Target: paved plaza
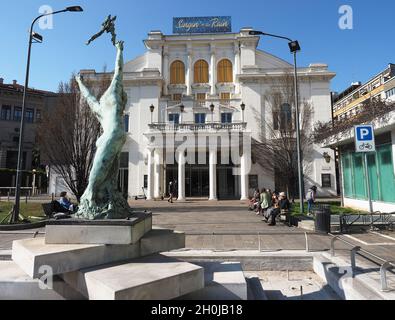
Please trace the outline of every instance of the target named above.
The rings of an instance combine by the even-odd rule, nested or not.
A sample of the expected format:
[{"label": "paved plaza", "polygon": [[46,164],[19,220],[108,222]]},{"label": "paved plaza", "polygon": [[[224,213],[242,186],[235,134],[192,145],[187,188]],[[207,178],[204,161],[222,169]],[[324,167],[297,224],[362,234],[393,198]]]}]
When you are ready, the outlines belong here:
[{"label": "paved plaza", "polygon": [[[322,235],[295,227],[291,228],[282,224],[272,227],[261,221],[261,217],[247,210],[247,203],[239,201],[225,201],[211,202],[201,199],[196,199],[185,202],[176,202],[171,204],[166,201],[133,201],[129,204],[136,210],[148,210],[153,212],[153,225],[160,227],[186,232],[186,248],[196,250],[214,250],[227,251],[246,250],[277,251],[286,250],[305,251],[307,247],[311,252],[320,251],[328,251],[330,247],[331,237],[327,235]],[[374,233],[360,232],[355,234],[341,236],[346,240],[390,261],[395,261],[395,236],[393,232]],[[5,252],[11,249],[13,241],[19,239],[44,236],[45,228],[41,229],[15,232],[0,232],[0,251]],[[338,253],[347,256],[350,248],[341,242],[337,242]],[[306,245],[306,233],[308,241]]]}]

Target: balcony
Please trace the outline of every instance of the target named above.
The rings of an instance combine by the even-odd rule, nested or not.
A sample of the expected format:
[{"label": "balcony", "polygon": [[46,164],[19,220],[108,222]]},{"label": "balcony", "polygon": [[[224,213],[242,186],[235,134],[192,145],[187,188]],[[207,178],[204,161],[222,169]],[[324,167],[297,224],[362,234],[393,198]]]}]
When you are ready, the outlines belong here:
[{"label": "balcony", "polygon": [[149,127],[151,131],[162,132],[175,132],[179,131],[194,132],[207,132],[212,131],[237,132],[246,131],[247,123],[237,122],[234,123],[207,123],[203,124],[187,123],[178,124],[168,123],[158,123],[150,124]]}]

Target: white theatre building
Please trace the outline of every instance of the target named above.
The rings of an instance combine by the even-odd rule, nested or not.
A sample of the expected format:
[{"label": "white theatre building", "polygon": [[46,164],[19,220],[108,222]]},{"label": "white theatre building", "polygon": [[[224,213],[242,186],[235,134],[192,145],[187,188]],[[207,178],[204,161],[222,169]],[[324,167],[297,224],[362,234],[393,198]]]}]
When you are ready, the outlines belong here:
[{"label": "white theatre building", "polygon": [[[265,96],[272,89],[274,80],[293,69],[293,65],[264,51],[258,50],[259,37],[249,35],[250,28],[245,28],[237,33],[225,33],[164,35],[159,31],[151,31],[144,42],[147,52],[124,65],[124,83],[128,98],[125,118],[128,137],[122,157],[120,185],[132,197],[141,194],[144,187],[149,200],[168,195],[168,183],[175,180],[179,200],[195,197],[211,199],[247,199],[256,187],[276,189],[274,173],[264,169],[254,161],[248,146],[251,139],[260,140],[262,136],[261,118],[273,116],[268,111]],[[331,109],[330,80],[336,75],[324,64],[312,64],[299,70],[301,100],[309,101],[314,111],[314,121],[330,122],[332,116]],[[320,196],[336,195],[336,178],[334,152],[315,145],[312,157],[312,170],[305,176],[306,188],[314,184],[318,187]],[[94,79],[104,75],[91,70],[82,70],[83,79]],[[328,153],[331,158],[328,164]]]}]

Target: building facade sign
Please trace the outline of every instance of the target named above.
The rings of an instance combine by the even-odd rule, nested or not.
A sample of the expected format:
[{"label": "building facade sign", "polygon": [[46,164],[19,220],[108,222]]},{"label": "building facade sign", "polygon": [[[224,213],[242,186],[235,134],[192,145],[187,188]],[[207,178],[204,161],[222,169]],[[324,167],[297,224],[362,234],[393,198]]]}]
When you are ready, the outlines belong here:
[{"label": "building facade sign", "polygon": [[215,33],[232,32],[231,21],[231,17],[227,16],[222,16],[218,17],[179,17],[173,19],[173,33],[178,34]]}]

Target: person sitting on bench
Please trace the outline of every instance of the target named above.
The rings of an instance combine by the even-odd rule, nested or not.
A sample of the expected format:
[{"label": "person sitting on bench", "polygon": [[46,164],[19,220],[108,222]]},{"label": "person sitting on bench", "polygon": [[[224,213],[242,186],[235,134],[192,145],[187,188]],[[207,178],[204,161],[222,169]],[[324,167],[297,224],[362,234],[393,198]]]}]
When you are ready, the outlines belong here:
[{"label": "person sitting on bench", "polygon": [[291,208],[291,204],[286,195],[283,191],[280,195],[279,203],[279,207],[281,212],[281,215],[285,215],[286,217],[286,221],[289,225],[290,221],[289,213]]},{"label": "person sitting on bench", "polygon": [[74,204],[71,203],[67,197],[67,192],[62,192],[60,195],[60,200],[59,198],[58,202],[61,206],[63,208],[71,213],[72,213],[76,212],[77,208]]}]

